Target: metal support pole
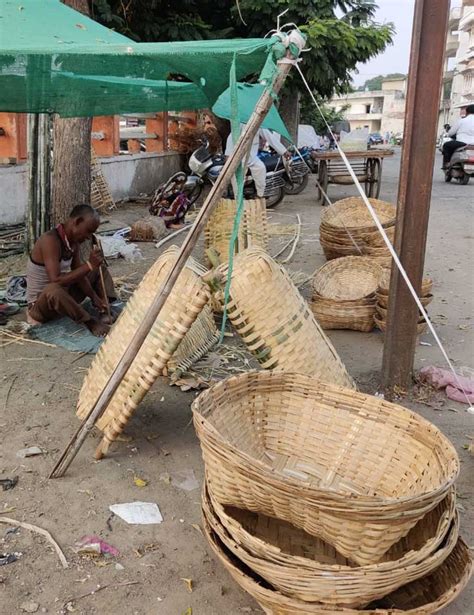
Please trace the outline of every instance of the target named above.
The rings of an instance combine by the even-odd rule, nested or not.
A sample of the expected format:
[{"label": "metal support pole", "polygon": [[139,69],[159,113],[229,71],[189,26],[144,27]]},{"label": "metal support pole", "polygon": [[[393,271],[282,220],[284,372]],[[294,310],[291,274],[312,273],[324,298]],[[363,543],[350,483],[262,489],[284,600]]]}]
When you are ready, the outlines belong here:
[{"label": "metal support pole", "polygon": [[[412,36],[404,137],[399,184],[395,248],[413,286],[419,292],[422,282],[435,154],[435,145],[441,89],[443,81],[443,67],[450,1],[446,0],[416,0]],[[407,287],[396,266],[392,265],[388,314],[382,369],[382,385],[388,396],[396,386],[404,390],[409,386],[412,375],[417,334],[418,309]]]}]

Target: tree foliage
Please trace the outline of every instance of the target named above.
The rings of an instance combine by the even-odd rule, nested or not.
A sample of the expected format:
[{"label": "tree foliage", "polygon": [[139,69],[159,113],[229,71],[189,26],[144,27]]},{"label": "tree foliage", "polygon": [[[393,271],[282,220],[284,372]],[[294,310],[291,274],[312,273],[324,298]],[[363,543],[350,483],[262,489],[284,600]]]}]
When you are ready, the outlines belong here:
[{"label": "tree foliage", "polygon": [[335,122],[345,120],[345,115],[349,105],[344,106],[338,110],[327,105],[322,100],[318,101],[319,106],[321,113],[316,109],[312,101],[308,98],[303,98],[301,106],[301,124],[307,124],[312,125],[318,135],[323,135],[328,132],[326,123],[331,127]]},{"label": "tree foliage", "polygon": [[[225,37],[262,37],[275,27],[277,15],[289,8],[283,21],[297,23],[306,34],[311,51],[304,55],[303,69],[311,87],[320,97],[329,97],[335,92],[340,93],[350,89],[351,73],[359,62],[365,62],[384,50],[387,45],[391,43],[394,30],[391,24],[380,25],[372,21],[377,7],[374,0],[238,0],[160,0],[90,0],[94,18],[128,36],[141,41],[194,40]],[[299,79],[294,75],[288,87],[303,89]]]},{"label": "tree foliage", "polygon": [[363,85],[360,86],[356,89],[359,91],[372,91],[381,90],[382,86],[382,82],[386,79],[390,79],[405,78],[407,74],[401,73],[390,73],[385,75],[379,75],[370,79],[366,80]]}]

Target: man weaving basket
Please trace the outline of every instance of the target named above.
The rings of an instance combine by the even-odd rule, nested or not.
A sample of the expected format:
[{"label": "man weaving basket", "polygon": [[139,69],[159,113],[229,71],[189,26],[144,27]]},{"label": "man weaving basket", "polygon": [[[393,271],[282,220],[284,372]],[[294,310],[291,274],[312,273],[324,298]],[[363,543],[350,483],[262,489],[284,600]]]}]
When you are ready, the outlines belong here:
[{"label": "man weaving basket", "polygon": [[80,253],[80,245],[92,238],[100,223],[98,212],[89,205],[79,205],[74,207],[66,221],[40,236],[33,248],[27,266],[27,298],[28,306],[27,319],[30,324],[41,324],[60,317],[66,316],[78,323],[84,324],[95,336],[104,336],[108,331],[110,322],[104,316],[96,320],[81,304],[88,296],[97,310],[104,315],[111,301],[115,301],[115,291],[112,279],[104,263],[103,253],[99,246],[93,247],[86,263],[81,262]]}]

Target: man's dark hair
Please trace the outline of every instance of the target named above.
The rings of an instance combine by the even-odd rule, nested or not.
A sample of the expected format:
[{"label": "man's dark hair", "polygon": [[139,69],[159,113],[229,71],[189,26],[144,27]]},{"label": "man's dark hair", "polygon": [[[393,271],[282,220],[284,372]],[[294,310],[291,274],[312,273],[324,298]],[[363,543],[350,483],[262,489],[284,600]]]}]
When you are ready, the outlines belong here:
[{"label": "man's dark hair", "polygon": [[80,204],[75,206],[72,210],[69,215],[70,218],[74,218],[92,216],[99,216],[98,211],[88,204]]},{"label": "man's dark hair", "polygon": [[471,104],[467,106],[465,111],[466,115],[474,114],[474,104]]}]

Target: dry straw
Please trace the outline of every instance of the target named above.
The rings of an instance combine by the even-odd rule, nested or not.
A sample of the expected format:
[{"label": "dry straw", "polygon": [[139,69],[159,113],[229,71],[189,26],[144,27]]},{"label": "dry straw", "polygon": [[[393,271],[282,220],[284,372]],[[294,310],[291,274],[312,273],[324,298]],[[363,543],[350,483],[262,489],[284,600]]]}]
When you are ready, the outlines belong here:
[{"label": "dry straw", "polygon": [[373,600],[381,598],[405,584],[425,576],[442,564],[457,544],[459,524],[458,517],[453,521],[455,499],[452,493],[419,522],[409,533],[407,537],[392,547],[381,563],[357,567],[326,543],[285,522],[256,513],[230,507],[225,508],[216,502],[204,490],[202,506],[205,518],[225,546],[247,566],[284,594],[306,602],[321,602],[340,606],[359,607],[364,606]]},{"label": "dry straw", "polygon": [[[332,345],[316,321],[307,303],[292,281],[287,271],[261,249],[252,249],[244,252],[236,257],[231,278],[230,297],[227,307],[228,317],[250,351],[264,368],[305,373],[347,387],[354,387],[353,382]],[[223,276],[227,276],[228,270],[225,265],[218,269]]]},{"label": "dry straw", "polygon": [[374,564],[427,513],[446,497],[459,472],[459,461],[454,447],[435,426],[411,411],[382,399],[325,383],[304,375],[280,372],[249,372],[218,383],[200,395],[193,405],[194,423],[201,445],[209,487],[214,498],[220,503],[254,511],[286,521],[322,539],[359,565]]},{"label": "dry straw", "polygon": [[[179,277],[159,316],[126,375],[120,384],[105,412],[96,424],[104,433],[103,440],[97,451],[98,458],[105,454],[110,444],[120,434],[138,405],[156,380],[160,376],[184,337],[209,299],[209,290],[196,271],[196,266],[191,260]],[[177,246],[172,246],[158,258],[146,274],[97,353],[85,378],[78,401],[77,414],[81,419],[89,412],[119,361],[176,259],[178,252]]]}]

